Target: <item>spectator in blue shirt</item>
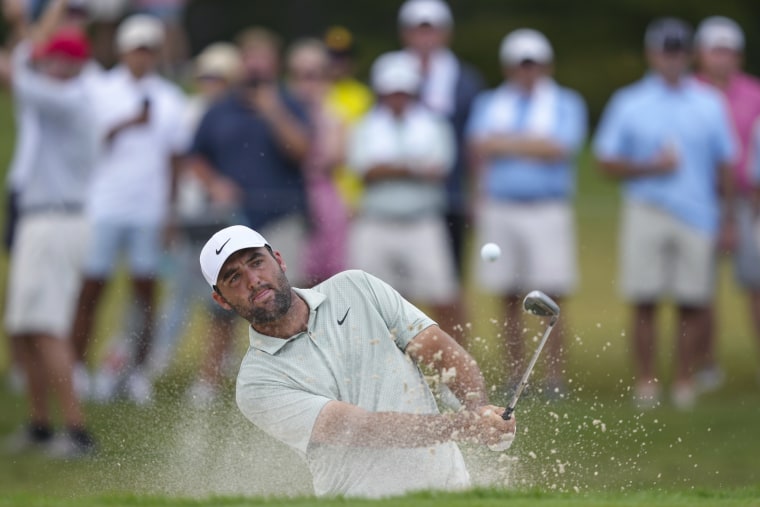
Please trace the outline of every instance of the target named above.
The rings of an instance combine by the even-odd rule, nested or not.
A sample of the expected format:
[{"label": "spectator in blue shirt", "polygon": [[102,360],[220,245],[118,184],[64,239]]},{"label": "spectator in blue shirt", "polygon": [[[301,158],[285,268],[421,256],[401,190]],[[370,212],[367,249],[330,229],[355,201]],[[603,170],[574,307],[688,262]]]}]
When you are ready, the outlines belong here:
[{"label": "spectator in blue shirt", "polygon": [[[696,398],[691,369],[693,340],[705,327],[706,310],[712,298],[715,252],[720,232],[724,243],[728,243],[733,233],[731,178],[730,165],[737,154],[727,109],[718,92],[699,82],[688,74],[691,57],[691,29],[682,20],[663,18],[650,23],[645,36],[646,55],[651,71],[641,80],[618,91],[607,105],[595,138],[594,151],[602,171],[609,176],[625,181],[621,236],[621,286],[623,295],[633,304],[633,348],[636,366],[635,401],[643,408],[655,406],[659,399],[659,386],[654,368],[657,304],[670,295],[678,307],[675,381],[672,388],[672,402],[679,408],[691,408]],[[719,210],[719,186],[727,205],[721,220]]]},{"label": "spectator in blue shirt", "polygon": [[[520,299],[530,290],[539,289],[559,300],[571,293],[576,284],[577,274],[574,223],[571,200],[574,192],[575,157],[587,134],[587,115],[584,101],[576,92],[560,86],[552,78],[553,50],[545,35],[530,29],[521,29],[508,34],[502,42],[499,54],[505,77],[503,85],[478,95],[469,121],[467,135],[474,157],[478,176],[477,243],[495,242],[504,252],[494,263],[479,263],[477,274],[480,287],[491,293],[503,296],[507,323],[507,350],[515,371],[520,371],[524,357]],[[550,343],[549,391],[555,395],[562,392],[561,361],[564,331],[562,327]]]}]

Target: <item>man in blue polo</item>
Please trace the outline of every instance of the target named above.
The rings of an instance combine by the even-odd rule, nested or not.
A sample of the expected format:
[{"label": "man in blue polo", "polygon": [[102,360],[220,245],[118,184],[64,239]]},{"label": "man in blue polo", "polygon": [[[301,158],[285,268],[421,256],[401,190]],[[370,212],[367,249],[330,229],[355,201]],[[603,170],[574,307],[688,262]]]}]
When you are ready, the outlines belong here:
[{"label": "man in blue polo", "polygon": [[[644,408],[656,405],[660,396],[654,368],[657,304],[670,295],[678,307],[678,325],[676,343],[676,369],[671,399],[678,408],[689,408],[696,400],[690,367],[694,339],[704,327],[706,312],[714,290],[713,266],[717,239],[728,242],[733,233],[733,214],[730,165],[737,153],[727,109],[718,92],[699,82],[688,74],[691,57],[691,28],[682,21],[671,17],[652,21],[645,34],[645,45],[650,71],[643,79],[618,91],[606,107],[594,143],[594,152],[604,174],[625,181],[621,236],[621,287],[624,297],[634,305],[633,348],[636,366],[635,401]],[[722,217],[719,212],[719,187],[727,204]]]},{"label": "man in blue polo", "polygon": [[[552,79],[553,50],[545,35],[531,29],[518,29],[508,34],[502,41],[499,55],[505,78],[503,84],[478,96],[468,123],[467,138],[475,160],[479,193],[477,215],[477,245],[493,242],[501,247],[503,254],[493,263],[478,262],[478,286],[502,298],[506,315],[508,361],[514,365],[514,371],[521,371],[524,353],[521,298],[531,289],[543,290],[557,300],[571,293],[577,280],[574,222],[571,200],[574,190],[576,156],[586,136],[587,116],[584,101],[576,92],[559,85]],[[561,395],[563,388],[561,357],[564,331],[560,326],[556,337],[549,344],[548,392],[552,395]]]}]

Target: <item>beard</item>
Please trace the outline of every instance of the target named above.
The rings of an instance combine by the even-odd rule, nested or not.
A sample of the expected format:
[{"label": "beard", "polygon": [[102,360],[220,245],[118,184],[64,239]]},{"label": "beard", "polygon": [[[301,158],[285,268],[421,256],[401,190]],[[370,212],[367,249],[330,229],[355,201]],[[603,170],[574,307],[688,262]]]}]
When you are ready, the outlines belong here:
[{"label": "beard", "polygon": [[275,285],[266,287],[272,290],[274,294],[271,307],[256,307],[253,302],[253,295],[250,296],[248,305],[235,305],[228,302],[235,312],[253,325],[269,324],[286,315],[292,303],[292,288],[284,272],[281,269]]}]

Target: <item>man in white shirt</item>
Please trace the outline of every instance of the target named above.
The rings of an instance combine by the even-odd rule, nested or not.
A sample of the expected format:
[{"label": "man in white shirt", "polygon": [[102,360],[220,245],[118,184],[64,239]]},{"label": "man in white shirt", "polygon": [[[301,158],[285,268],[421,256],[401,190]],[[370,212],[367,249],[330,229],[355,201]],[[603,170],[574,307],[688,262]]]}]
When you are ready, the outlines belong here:
[{"label": "man in white shirt", "polygon": [[[33,37],[20,43],[13,54],[13,91],[17,102],[33,120],[38,130],[24,176],[25,182],[18,198],[20,216],[12,252],[5,313],[5,331],[17,345],[25,372],[29,398],[30,418],[28,426],[7,441],[8,450],[19,451],[35,447],[44,448],[55,457],[70,458],[84,456],[94,451],[95,444],[85,425],[84,415],[72,384],[73,356],[69,335],[88,237],[83,208],[95,159],[96,140],[93,131],[92,89],[81,72],[89,56],[89,45],[81,30],[66,28],[50,33],[42,29]],[[53,439],[48,393],[53,393],[60,407],[66,431]],[[50,21],[66,2],[58,1],[46,12],[45,21]],[[42,25],[55,27],[55,22]]]},{"label": "man in white shirt", "polygon": [[378,97],[378,104],[356,124],[349,143],[348,154],[349,166],[363,177],[365,188],[358,215],[353,222],[349,237],[349,266],[369,272],[387,281],[413,302],[428,305],[436,322],[446,322],[458,300],[458,283],[444,216],[446,209],[445,179],[452,169],[455,148],[453,130],[444,117],[425,108],[416,98],[420,82],[418,63],[405,52],[383,54],[372,66],[372,86]]},{"label": "man in white shirt", "polygon": [[[398,294],[392,287],[367,273],[357,270],[340,273],[311,289],[292,288],[286,275],[287,264],[258,232],[238,224],[217,232],[203,247],[200,257],[201,271],[213,290],[213,299],[227,310],[232,310],[249,322],[250,346],[241,366],[237,383],[237,404],[246,417],[267,433],[295,449],[309,464],[316,494],[375,497],[397,495],[416,490],[467,488],[470,477],[456,442],[471,442],[485,445],[508,444],[514,438],[515,422],[502,419],[503,408],[488,405],[484,378],[471,356],[434,322]],[[466,408],[458,413],[440,414],[418,365],[453,374],[448,385]]]},{"label": "man in white shirt", "polygon": [[142,368],[149,351],[153,332],[156,278],[161,257],[164,229],[167,221],[177,159],[185,151],[189,136],[184,123],[185,97],[179,88],[155,73],[160,48],[164,38],[164,30],[160,20],[146,15],[135,15],[122,22],[116,34],[116,44],[121,56],[121,64],[111,70],[104,79],[97,103],[100,132],[102,136],[101,151],[87,209],[94,239],[85,266],[85,279],[80,296],[74,336],[78,360],[84,359],[102,290],[115,271],[120,254],[126,255],[133,288],[138,323],[132,370],[126,380],[127,395],[135,402],[142,404],[150,401],[152,388]]}]

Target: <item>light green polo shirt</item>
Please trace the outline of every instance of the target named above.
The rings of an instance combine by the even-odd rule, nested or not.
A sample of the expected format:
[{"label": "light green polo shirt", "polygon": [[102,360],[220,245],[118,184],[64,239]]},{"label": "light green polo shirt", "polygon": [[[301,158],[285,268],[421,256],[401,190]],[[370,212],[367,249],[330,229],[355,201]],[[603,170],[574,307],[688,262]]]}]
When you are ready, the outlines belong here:
[{"label": "light green polo shirt", "polygon": [[310,308],[307,332],[300,333],[286,340],[262,335],[249,327],[250,346],[243,360],[237,380],[237,404],[245,416],[264,431],[298,451],[306,460],[312,472],[315,494],[379,497],[423,489],[459,489],[469,485],[469,477],[460,451],[454,443],[411,449],[376,449],[310,445],[311,432],[321,409],[331,400],[345,401],[369,411],[386,411],[410,413],[438,413],[436,402],[418,367],[403,351],[416,334],[435,323],[385,283],[369,274],[355,270],[341,273],[311,289],[294,289]]}]

